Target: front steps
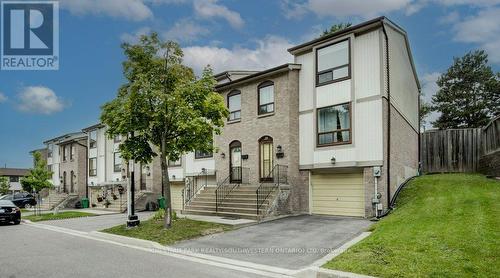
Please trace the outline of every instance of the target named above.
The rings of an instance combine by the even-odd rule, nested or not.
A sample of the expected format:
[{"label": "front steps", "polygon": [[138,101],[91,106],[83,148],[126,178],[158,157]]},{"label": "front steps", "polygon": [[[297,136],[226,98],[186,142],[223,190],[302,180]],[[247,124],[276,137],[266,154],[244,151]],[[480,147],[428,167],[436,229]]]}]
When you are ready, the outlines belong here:
[{"label": "front steps", "polygon": [[65,193],[58,193],[55,191],[50,191],[48,195],[44,198],[42,200],[40,207],[43,210],[51,210],[53,209],[64,201],[69,197],[69,194]]},{"label": "front steps", "polygon": [[259,220],[266,212],[269,206],[269,202],[274,199],[277,190],[274,191],[264,202],[259,209],[259,214],[257,214],[256,199],[257,186],[240,185],[232,190],[232,192],[225,198],[223,203],[219,207],[217,212],[216,209],[216,202],[215,187],[206,187],[198,193],[184,209],[183,214],[210,215],[232,218],[242,218],[255,220]]}]

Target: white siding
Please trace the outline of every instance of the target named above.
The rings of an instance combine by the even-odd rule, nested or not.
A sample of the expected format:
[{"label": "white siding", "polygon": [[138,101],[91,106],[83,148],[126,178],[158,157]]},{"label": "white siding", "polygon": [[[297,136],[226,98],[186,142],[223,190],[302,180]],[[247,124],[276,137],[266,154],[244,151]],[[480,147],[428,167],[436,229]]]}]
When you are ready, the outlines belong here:
[{"label": "white siding", "polygon": [[358,99],[376,95],[380,95],[381,83],[381,79],[380,70],[381,66],[380,51],[380,31],[376,31],[367,33],[356,37],[353,41],[353,69],[355,96]]},{"label": "white siding", "polygon": [[339,104],[349,102],[351,101],[351,80],[347,80],[343,81],[321,86],[316,88],[316,106],[317,108]]},{"label": "white siding", "polygon": [[356,139],[356,161],[379,161],[383,160],[383,145],[382,102],[381,98],[376,100],[356,103],[353,120],[354,122],[354,127],[353,134]]},{"label": "white siding", "polygon": [[299,165],[309,165],[313,164],[314,160],[314,152],[315,142],[314,125],[310,124],[314,121],[313,113],[312,112],[305,114],[299,115]]},{"label": "white siding", "polygon": [[391,102],[411,124],[415,130],[418,130],[418,89],[417,82],[413,74],[409,53],[408,53],[404,36],[389,26],[387,29],[388,37],[389,37],[390,77]]},{"label": "white siding", "polygon": [[299,111],[304,111],[308,110],[313,109],[313,94],[315,86],[314,53],[315,52],[310,52],[296,57],[296,63],[302,64],[299,76]]}]

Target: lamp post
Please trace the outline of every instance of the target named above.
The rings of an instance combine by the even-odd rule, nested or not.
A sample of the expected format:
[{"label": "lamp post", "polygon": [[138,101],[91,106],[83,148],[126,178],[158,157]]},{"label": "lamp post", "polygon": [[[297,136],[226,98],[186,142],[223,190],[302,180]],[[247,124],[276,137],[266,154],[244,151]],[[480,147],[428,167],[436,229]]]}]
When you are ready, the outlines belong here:
[{"label": "lamp post", "polygon": [[[134,166],[134,160],[130,160],[128,164],[129,164],[129,181],[128,200],[127,207],[128,205],[127,214],[128,214],[127,227],[130,228],[134,227],[139,225],[140,222],[137,215],[135,215],[135,203],[134,205],[135,199],[135,187]],[[131,138],[135,137],[134,136],[134,132],[131,132]]]}]

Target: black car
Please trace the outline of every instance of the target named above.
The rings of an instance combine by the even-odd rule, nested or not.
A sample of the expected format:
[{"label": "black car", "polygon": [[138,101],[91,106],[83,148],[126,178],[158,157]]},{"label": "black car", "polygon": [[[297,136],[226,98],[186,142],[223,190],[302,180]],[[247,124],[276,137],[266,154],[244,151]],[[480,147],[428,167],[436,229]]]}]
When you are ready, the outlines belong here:
[{"label": "black car", "polygon": [[0,222],[12,222],[17,225],[21,222],[21,212],[20,210],[12,201],[3,199],[1,200],[0,201]]},{"label": "black car", "polygon": [[17,207],[24,208],[29,208],[34,206],[38,203],[37,202],[35,198],[32,194],[25,192],[19,192],[21,193],[17,193],[1,196],[0,200],[9,200],[13,202]]}]

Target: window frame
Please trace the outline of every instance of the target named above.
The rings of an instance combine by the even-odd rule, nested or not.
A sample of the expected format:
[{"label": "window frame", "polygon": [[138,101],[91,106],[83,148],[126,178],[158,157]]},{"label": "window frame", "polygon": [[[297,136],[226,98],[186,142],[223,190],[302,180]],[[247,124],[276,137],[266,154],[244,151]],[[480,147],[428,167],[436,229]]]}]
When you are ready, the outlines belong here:
[{"label": "window frame", "polygon": [[[241,101],[241,95],[242,95],[240,90],[235,90],[237,89],[230,91],[227,95],[227,107],[229,111],[228,121],[236,121],[241,120],[241,106],[242,108]],[[230,108],[230,98],[238,95],[240,96],[240,109],[238,110],[231,111]],[[240,113],[240,117],[239,118],[231,119],[231,114],[235,113],[238,112]]]},{"label": "window frame", "polygon": [[179,158],[178,162],[179,160],[179,162],[180,163],[176,164],[177,161],[175,161],[167,160],[167,167],[181,167],[182,165],[182,158],[183,157]]},{"label": "window frame", "polygon": [[[89,132],[89,149],[92,149],[97,148],[97,130],[93,130]],[[92,143],[93,138],[92,140],[92,136],[93,132],[95,135],[95,139]]]},{"label": "window frame", "polygon": [[62,146],[63,160],[61,161],[66,162],[68,157],[67,152],[67,145],[64,145]]},{"label": "window frame", "polygon": [[199,150],[195,150],[195,159],[199,159],[212,158],[213,156],[213,152],[204,152]]},{"label": "window frame", "polygon": [[122,140],[120,133],[119,135],[115,135],[113,139],[113,142],[116,143],[120,143]]},{"label": "window frame", "polygon": [[70,146],[70,161],[73,161],[76,154],[76,148],[75,144],[71,143],[73,144],[68,145]]},{"label": "window frame", "polygon": [[[91,157],[93,158],[89,158],[89,165],[88,169],[89,171],[88,175],[94,177],[92,176],[97,176],[97,157]],[[93,169],[89,166],[91,165],[90,161],[91,161],[94,160],[94,164],[93,164],[95,167],[95,169]]]},{"label": "window frame", "polygon": [[[317,87],[334,83],[339,82],[346,80],[351,79],[351,67],[352,63],[351,56],[351,39],[350,37],[337,41],[333,42],[329,44],[319,47],[315,49],[315,81],[316,87]],[[318,69],[318,51],[324,48],[325,48],[347,41],[348,43],[348,64],[343,65],[324,70],[323,70],[319,72]],[[319,75],[322,74],[329,72],[332,72],[332,79],[333,77],[333,71],[341,68],[346,67],[347,65],[348,72],[347,76],[334,79],[324,82],[320,83],[319,80]]]},{"label": "window frame", "polygon": [[[334,146],[352,144],[352,102],[346,102],[338,104],[321,107],[316,109],[316,147],[323,147]],[[322,109],[334,107],[339,106],[345,105],[348,104],[349,114],[349,128],[347,129],[338,129],[333,131],[323,132],[319,132],[319,111]],[[319,143],[319,139],[320,135],[332,133],[334,134],[338,132],[342,132],[344,131],[348,131],[349,133],[349,141],[338,142],[334,142],[326,144],[321,144]]]},{"label": "window frame", "polygon": [[[118,152],[114,152],[113,155],[113,167],[114,173],[121,172],[122,168],[122,164],[124,163],[120,162],[120,164],[116,164],[116,157],[117,153],[119,155],[122,153]],[[119,168],[116,167],[119,165]],[[121,155],[120,158],[121,160]]]},{"label": "window frame", "polygon": [[[259,84],[257,88],[257,114],[260,115],[265,115],[274,113],[276,109],[275,104],[275,85],[273,81],[269,80],[268,80]],[[260,94],[261,94],[260,90],[269,86],[273,86],[273,101],[268,103],[262,104],[260,102],[260,98],[261,98]],[[263,106],[267,106],[269,105],[271,104],[273,105],[273,109],[272,111],[264,112],[262,113],[260,108]]]}]

